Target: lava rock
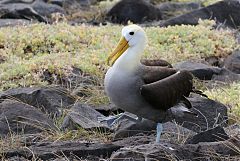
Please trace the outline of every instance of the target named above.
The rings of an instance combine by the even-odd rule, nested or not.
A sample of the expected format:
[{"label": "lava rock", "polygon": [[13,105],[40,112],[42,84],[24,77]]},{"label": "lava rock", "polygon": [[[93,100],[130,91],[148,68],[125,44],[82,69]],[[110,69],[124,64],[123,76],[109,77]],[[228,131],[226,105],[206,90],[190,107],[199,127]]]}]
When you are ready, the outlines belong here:
[{"label": "lava rock", "polygon": [[216,75],[213,75],[212,80],[217,81],[223,82],[226,83],[231,83],[240,81],[240,74],[236,74],[227,69],[223,68],[222,68],[220,72]]},{"label": "lava rock", "polygon": [[103,158],[110,157],[111,153],[121,148],[121,146],[105,143],[107,144],[101,143],[86,143],[75,141],[63,141],[61,142],[49,142],[37,144],[32,146],[28,147],[28,149],[25,148],[17,150],[13,150],[2,152],[0,152],[1,155],[1,153],[7,158],[13,157],[15,156],[19,156],[30,159],[30,160],[33,159],[37,158],[41,160],[48,160],[56,158],[60,156],[68,157],[73,155],[78,157],[79,160],[79,158],[84,159],[89,157],[90,156],[97,156]]},{"label": "lava rock", "polygon": [[116,140],[113,142],[111,142],[115,145],[122,146],[122,147],[131,146],[135,146],[144,144],[148,144],[154,142],[156,138],[155,134],[147,135],[142,133],[138,133],[140,134],[137,134],[134,136],[127,137],[119,139],[120,140]]},{"label": "lava rock", "polygon": [[179,13],[183,14],[200,8],[201,6],[202,8],[201,3],[197,2],[167,2],[165,3],[161,3],[158,7],[162,14],[162,18],[165,20],[167,20],[168,19],[179,15]]},{"label": "lava rock", "polygon": [[48,117],[41,112],[35,108],[29,105],[19,102],[12,100],[6,100],[1,103],[0,104],[0,136],[5,136],[9,134],[9,133],[20,134],[22,133],[27,134],[31,134],[38,133],[44,131],[55,130],[57,129],[54,124],[52,120],[48,119]]},{"label": "lava rock", "polygon": [[236,74],[232,72],[227,69],[223,68],[215,67],[200,63],[189,61],[182,61],[184,62],[180,62],[174,65],[175,68],[181,70],[187,70],[191,72],[194,76],[201,80],[212,80],[230,83],[232,82],[239,81],[240,79],[240,75]]},{"label": "lava rock", "polygon": [[191,72],[194,76],[201,80],[211,80],[214,74],[218,75],[220,73],[221,69],[222,68],[214,67],[205,64],[189,61],[182,61],[184,62],[180,62],[174,65],[175,68],[181,70],[187,70]]},{"label": "lava rock", "polygon": [[93,108],[97,111],[104,115],[105,116],[113,115],[114,113],[114,115],[117,114],[124,112],[124,111],[115,106],[115,105],[111,103],[107,105],[94,106]]},{"label": "lava rock", "polygon": [[110,128],[106,125],[102,123],[99,123],[99,118],[105,118],[105,116],[95,110],[90,106],[78,103],[77,102],[70,110],[70,111],[64,119],[63,123],[62,124],[61,129],[77,129],[79,126],[87,130],[96,129],[100,130],[103,129],[103,131],[110,130]]},{"label": "lava rock", "polygon": [[50,15],[54,13],[58,13],[65,14],[65,12],[63,8],[57,5],[53,4],[47,3],[47,1],[39,0],[35,0],[34,3],[32,3],[31,7],[40,15],[43,17],[47,17],[50,18]]},{"label": "lava rock", "polygon": [[169,26],[185,24],[188,25],[197,25],[199,19],[209,19],[216,20],[218,24],[219,23],[223,24],[226,26],[234,28],[238,28],[239,25],[240,27],[240,16],[239,18],[240,10],[240,5],[239,0],[225,0],[216,3],[212,5],[195,10],[189,13],[184,14],[170,19],[162,23],[160,26]]},{"label": "lava rock", "polygon": [[78,5],[88,7],[89,6],[98,3],[96,2],[101,0],[60,0],[63,1],[64,6],[69,5],[73,6],[76,5],[74,6]]},{"label": "lava rock", "polygon": [[13,26],[22,25],[26,25],[32,23],[31,21],[23,19],[0,19],[0,27]]},{"label": "lava rock", "polygon": [[227,69],[228,69],[233,72],[237,74],[240,74],[240,50],[237,50],[235,51],[225,59],[224,63],[224,67]]},{"label": "lava rock", "polygon": [[119,124],[115,130],[116,131],[114,135],[114,140],[115,140],[127,137],[133,136],[139,133],[144,133],[148,134],[151,133],[156,130],[156,123],[152,121],[145,119],[141,120],[143,121],[137,122],[137,123],[127,119],[122,119],[124,120],[119,120]]},{"label": "lava rock", "polygon": [[[153,134],[155,135],[157,123],[154,122],[146,119],[144,119],[140,122],[137,122],[137,123],[130,120],[124,119],[119,121],[119,124],[115,130],[114,139],[114,140],[118,140],[124,138],[132,136],[136,136],[138,134],[144,134],[146,135]],[[180,136],[187,136],[189,137],[195,135],[196,133],[188,129],[178,125],[171,122],[165,122],[167,123],[163,123],[163,133],[173,140],[178,137],[178,139],[182,137]]]},{"label": "lava rock", "polygon": [[159,160],[163,161],[176,160],[199,160],[200,157],[202,161],[213,160],[218,160],[222,155],[222,157],[227,156],[225,157],[229,158],[229,156],[235,156],[237,159],[239,156],[238,152],[235,148],[240,146],[240,139],[238,138],[232,138],[230,139],[225,141],[205,143],[194,144],[180,145],[167,143],[159,144],[144,144],[136,146],[127,146],[118,150],[117,152],[113,153],[110,159],[110,160],[114,161],[131,160],[137,160],[141,161],[148,160]]},{"label": "lava rock", "polygon": [[40,22],[47,22],[47,20],[41,15],[36,12],[31,6],[22,4],[7,4],[9,5],[0,6],[1,12],[0,11],[1,15],[0,18],[7,19],[21,19],[32,20],[36,20]]},{"label": "lava rock", "polygon": [[146,21],[158,20],[162,19],[161,14],[161,13],[158,8],[157,8],[151,4],[143,0],[134,1],[130,0],[123,0],[119,2],[114,6],[112,8],[107,14],[108,20],[109,20],[114,23],[121,23],[126,24],[129,20],[133,22],[134,23],[140,23]]},{"label": "lava rock", "polygon": [[227,107],[224,105],[216,101],[197,95],[192,95],[189,99],[192,105],[192,111],[198,115],[198,116],[193,119],[192,116],[187,115],[183,117],[175,118],[176,122],[186,128],[196,132],[200,132],[205,131],[214,127],[218,125],[221,126],[226,126],[228,117],[227,112]]},{"label": "lava rock", "polygon": [[61,7],[65,6],[64,5],[64,1],[66,0],[50,0],[49,3],[60,6]]},{"label": "lava rock", "polygon": [[54,87],[50,88],[45,87],[43,88],[34,87],[30,87],[28,88],[17,88],[8,90],[1,93],[0,92],[0,97],[1,99],[14,98],[30,105],[40,109],[45,113],[47,113],[51,115],[52,116],[60,116],[61,114],[61,109],[66,108],[67,108],[75,102],[75,100],[65,89],[57,87],[55,89]]},{"label": "lava rock", "polygon": [[54,13],[60,13],[64,14],[65,13],[63,9],[62,8],[58,6],[53,4],[49,4],[45,1],[41,0],[25,1],[6,0],[0,2],[0,18],[7,19],[21,19],[32,20],[36,20],[40,22],[48,22],[51,14]]},{"label": "lava rock", "polygon": [[198,144],[200,142],[215,142],[227,140],[229,139],[229,136],[227,135],[222,127],[218,126],[219,127],[216,127],[200,133],[196,135],[195,135],[191,138],[186,141],[186,144]]},{"label": "lava rock", "polygon": [[14,157],[9,158],[6,160],[11,161],[30,161],[28,159],[21,157],[16,156]]}]

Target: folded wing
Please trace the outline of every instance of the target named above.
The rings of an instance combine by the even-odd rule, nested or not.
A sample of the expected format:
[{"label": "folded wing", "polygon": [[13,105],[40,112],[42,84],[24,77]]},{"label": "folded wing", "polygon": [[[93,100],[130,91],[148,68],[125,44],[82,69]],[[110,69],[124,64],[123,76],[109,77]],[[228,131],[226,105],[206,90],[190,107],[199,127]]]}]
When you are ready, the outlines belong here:
[{"label": "folded wing", "polygon": [[143,96],[145,100],[155,108],[159,109],[166,110],[170,108],[178,103],[182,101],[186,101],[185,97],[189,96],[190,92],[192,91],[193,85],[192,80],[193,78],[191,73],[187,71],[181,71],[175,72],[177,71],[171,68],[163,68],[165,67],[159,68],[158,66],[158,72],[152,74],[146,73],[146,74],[143,78],[143,80],[146,84],[143,85],[140,90],[142,96]]}]

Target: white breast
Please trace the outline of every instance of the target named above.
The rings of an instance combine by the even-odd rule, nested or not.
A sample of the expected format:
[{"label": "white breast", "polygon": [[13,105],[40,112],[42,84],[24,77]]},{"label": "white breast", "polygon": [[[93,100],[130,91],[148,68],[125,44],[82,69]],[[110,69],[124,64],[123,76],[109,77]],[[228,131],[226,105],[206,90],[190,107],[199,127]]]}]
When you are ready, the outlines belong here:
[{"label": "white breast", "polygon": [[141,101],[138,100],[141,99],[139,89],[142,83],[138,80],[140,80],[138,76],[133,76],[132,73],[118,71],[113,68],[112,68],[110,69],[109,69],[105,77],[104,83],[105,87],[105,90],[111,101],[113,103],[119,107],[125,110],[129,107],[131,106],[131,108],[136,107],[136,109],[138,105]]}]

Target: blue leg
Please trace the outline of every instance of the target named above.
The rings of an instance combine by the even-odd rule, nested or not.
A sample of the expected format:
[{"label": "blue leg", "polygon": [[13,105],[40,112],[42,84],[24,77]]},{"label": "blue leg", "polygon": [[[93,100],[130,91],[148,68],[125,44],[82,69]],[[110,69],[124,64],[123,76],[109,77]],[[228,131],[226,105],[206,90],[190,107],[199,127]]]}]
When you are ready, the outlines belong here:
[{"label": "blue leg", "polygon": [[159,143],[160,142],[160,138],[163,128],[162,123],[157,123],[157,132],[156,139],[156,143]]}]

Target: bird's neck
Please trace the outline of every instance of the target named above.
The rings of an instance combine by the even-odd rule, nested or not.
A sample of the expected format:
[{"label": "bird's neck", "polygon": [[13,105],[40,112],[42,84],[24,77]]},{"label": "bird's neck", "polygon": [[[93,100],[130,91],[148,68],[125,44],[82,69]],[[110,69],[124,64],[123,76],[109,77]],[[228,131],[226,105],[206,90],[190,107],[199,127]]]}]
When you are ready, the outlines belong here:
[{"label": "bird's neck", "polygon": [[145,46],[137,46],[129,47],[116,61],[113,67],[123,71],[125,72],[134,73],[134,71],[136,71],[140,65],[140,61],[142,53],[143,53],[144,47]]}]

